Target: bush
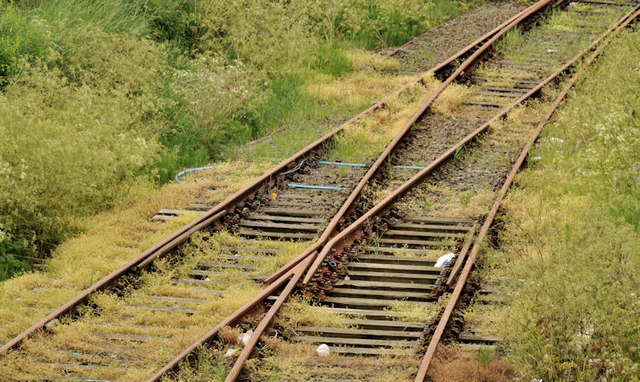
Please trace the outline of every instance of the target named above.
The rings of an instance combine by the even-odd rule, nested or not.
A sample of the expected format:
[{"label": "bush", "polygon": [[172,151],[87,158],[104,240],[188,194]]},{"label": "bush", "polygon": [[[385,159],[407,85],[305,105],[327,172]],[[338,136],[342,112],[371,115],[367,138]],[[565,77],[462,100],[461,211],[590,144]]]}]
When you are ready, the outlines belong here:
[{"label": "bush", "polygon": [[12,5],[0,1],[0,86],[2,86],[8,77],[15,73],[15,66],[17,58],[21,56],[32,56],[41,57],[45,55],[47,48],[44,31],[42,27],[39,23],[33,23],[18,9]]},{"label": "bush", "polygon": [[463,3],[456,3],[444,0],[439,0],[432,2],[405,0],[352,0],[340,2],[343,6],[337,13],[335,23],[338,33],[350,39],[354,39],[359,42],[360,46],[369,49],[394,46],[402,44],[412,37],[425,31],[458,14]]},{"label": "bush", "polygon": [[74,219],[110,207],[124,191],[123,185],[140,173],[141,168],[151,165],[159,148],[145,119],[145,100],[133,100],[124,92],[107,93],[84,85],[75,87],[56,69],[50,70],[43,66],[23,63],[19,74],[12,79],[0,97],[0,140],[4,143],[0,148],[0,216],[14,246],[19,243],[34,253],[46,253],[74,230]]},{"label": "bush", "polygon": [[23,242],[12,240],[8,234],[4,233],[0,233],[0,254],[3,254],[0,257],[0,282],[14,275],[29,269],[30,265],[28,261],[30,252],[28,251]]},{"label": "bush", "polygon": [[199,20],[198,1],[166,0],[149,0],[145,1],[140,1],[142,10],[152,29],[151,36],[158,41],[169,41],[174,43],[182,49],[189,50],[197,48],[203,33],[204,29]]},{"label": "bush", "polygon": [[259,123],[255,121],[260,105],[264,103],[269,94],[263,76],[252,72],[250,68],[238,61],[230,62],[218,55],[201,55],[189,61],[186,68],[172,71],[170,77],[166,81],[162,96],[165,100],[162,111],[164,123],[159,139],[169,148],[160,165],[161,172],[160,176],[161,180],[170,180],[175,173],[175,169],[184,166],[205,164],[213,158],[219,158],[224,155],[225,146],[230,146],[234,142],[244,142],[258,133],[253,130]]}]

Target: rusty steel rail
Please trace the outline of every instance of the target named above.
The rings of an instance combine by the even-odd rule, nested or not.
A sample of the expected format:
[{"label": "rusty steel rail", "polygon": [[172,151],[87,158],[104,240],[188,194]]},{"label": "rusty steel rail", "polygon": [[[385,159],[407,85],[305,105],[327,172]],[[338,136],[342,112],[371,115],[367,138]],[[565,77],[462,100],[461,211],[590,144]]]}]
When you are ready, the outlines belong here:
[{"label": "rusty steel rail", "polygon": [[[45,328],[51,322],[72,311],[77,306],[81,304],[93,293],[104,289],[129,272],[146,268],[156,259],[167,254],[185,241],[194,233],[212,225],[219,224],[221,219],[238,207],[242,207],[247,200],[253,198],[257,193],[274,184],[274,179],[278,174],[295,165],[297,161],[308,155],[362,117],[384,106],[387,102],[400,94],[429,75],[441,71],[463,56],[476,46],[492,36],[502,28],[515,20],[516,15],[436,66],[430,70],[418,76],[397,90],[389,94],[382,99],[302,149],[273,168],[251,183],[227,198],[201,216],[182,227],[147,250],[137,257],[124,264],[84,290],[61,306],[3,345],[0,349],[0,355],[6,354],[10,350],[20,345],[22,341],[41,329]],[[299,257],[300,261],[318,250],[329,240],[339,223],[342,213],[346,212],[350,206],[343,206],[326,227],[320,238]],[[266,283],[273,283],[296,266],[299,261],[295,263],[285,266],[268,279]],[[350,197],[347,203],[355,202],[355,197]],[[358,191],[362,188],[365,183],[359,182]],[[371,175],[376,171],[368,171]]]},{"label": "rusty steel rail", "polygon": [[[422,382],[426,380],[427,374],[439,343],[462,293],[464,287],[473,267],[481,245],[486,237],[490,228],[505,197],[518,172],[525,161],[531,147],[539,136],[543,128],[553,115],[569,91],[579,78],[580,73],[578,71],[568,82],[551,105],[550,109],[539,124],[537,125],[513,166],[501,188],[487,217],[475,241],[456,284],[449,301],[440,319],[437,327],[431,339],[415,379],[416,382]],[[584,61],[583,66],[586,67],[591,64],[604,49],[608,42],[598,45],[603,39],[614,36],[636,18],[640,15],[640,4],[620,19],[617,23],[596,40],[586,49],[573,59],[576,60],[591,51],[597,46],[596,50]]]},{"label": "rusty steel rail", "polygon": [[[321,237],[315,245],[299,255],[286,264],[265,280],[265,284],[269,284],[276,280],[306,258],[310,253],[320,250],[323,245],[333,236],[337,233],[336,228],[341,220],[347,213],[354,203],[357,197],[364,186],[386,159],[400,141],[408,132],[420,115],[424,114],[428,106],[433,100],[431,99],[426,102],[421,110],[414,115],[415,119],[407,123],[367,172],[341,209],[323,232]],[[495,28],[468,45],[418,78],[422,78],[427,75],[440,71],[470,51],[475,47],[486,42],[498,33],[504,28],[510,25],[524,15],[538,4],[537,3],[515,15]],[[443,87],[436,92],[442,92]],[[546,0],[545,5],[550,2]]]},{"label": "rusty steel rail", "polygon": [[[366,235],[359,231],[366,230],[375,216],[382,215],[389,211],[392,204],[418,184],[428,175],[461,148],[477,137],[489,128],[490,124],[502,118],[511,110],[536,93],[546,85],[573,66],[583,54],[579,54],[564,65],[560,69],[543,80],[535,87],[506,107],[498,114],[481,126],[469,134],[409,180],[399,187],[382,201],[371,209],[351,225],[334,237],[327,244],[317,255],[303,282],[304,285],[310,280],[318,266],[325,257],[333,250],[339,251],[348,243],[357,242]],[[263,332],[254,332],[253,336],[256,342]],[[235,378],[227,378],[226,381],[233,381]],[[488,44],[498,40],[492,38]],[[244,362],[246,359],[236,361]],[[600,38],[595,41],[600,41]]]},{"label": "rusty steel rail", "polygon": [[[551,0],[541,0],[536,3],[524,11],[509,24],[496,33],[464,62],[459,66],[455,72],[444,81],[440,87],[425,103],[403,128],[400,133],[391,143],[384,152],[388,155],[391,152],[404,136],[413,126],[424,113],[429,109],[432,104],[453,81],[460,76],[498,40],[514,27],[546,7],[553,1]],[[308,284],[326,256],[333,247],[331,243],[339,241],[339,236],[344,237],[347,235],[338,235],[320,252],[316,256],[314,261],[308,270],[303,280],[304,285]],[[457,149],[467,142],[465,141],[460,146],[456,145],[454,151],[450,150],[441,156],[418,173],[411,179],[421,179],[429,173],[457,150]],[[490,123],[501,117],[509,110],[539,90],[543,86],[538,86],[512,104],[508,109],[503,111],[484,125],[482,130],[471,136],[471,134],[464,138],[471,139],[488,127]],[[401,195],[410,189],[413,185],[403,188],[410,180],[402,185],[381,202],[395,200]],[[351,234],[355,229],[352,225],[344,230],[341,234],[348,230]],[[360,221],[363,221],[361,216],[355,224]],[[369,212],[373,211],[377,207],[373,207]]]},{"label": "rusty steel rail", "polygon": [[[456,145],[450,149],[415,176],[373,208],[355,222],[333,238],[317,256],[323,258],[333,249],[338,249],[342,247],[347,243],[362,238],[363,234],[357,231],[368,225],[373,218],[377,215],[387,212],[391,204],[422,180],[438,166],[451,156],[461,147],[469,142],[487,129],[491,123],[503,117],[509,111],[537,92],[544,86],[575,64],[577,58],[567,63],[559,70],[544,80],[516,101],[509,105],[496,116],[468,135]],[[258,326],[263,328],[267,326],[273,316],[273,310],[270,310],[268,316]],[[212,339],[214,335],[202,337],[198,342],[198,345],[203,345],[208,341]],[[261,332],[254,332],[250,342],[255,344],[262,334]],[[164,368],[167,372],[173,370],[179,363],[181,359],[174,359],[172,362],[173,368]],[[239,312],[234,312],[233,316],[238,320],[243,314]],[[163,375],[160,373],[150,380],[157,380]],[[239,367],[236,362],[234,369],[241,369],[242,364]],[[227,380],[234,380],[235,376],[229,376]],[[243,357],[240,363],[242,363],[247,359]],[[302,261],[307,260],[307,257],[299,259]],[[296,263],[293,266],[297,267]]]},{"label": "rusty steel rail", "polygon": [[[250,184],[244,187],[199,217],[179,229],[137,257],[124,264],[81,292],[66,303],[9,341],[0,348],[0,355],[4,354],[17,346],[25,339],[41,329],[45,328],[48,323],[71,311],[77,306],[82,303],[93,293],[106,288],[118,279],[130,271],[143,269],[150,265],[154,260],[168,253],[184,242],[194,233],[214,224],[219,223],[222,218],[238,207],[243,207],[245,202],[254,197],[257,193],[274,184],[274,179],[278,174],[292,166],[300,159],[309,154],[350,125],[362,117],[385,105],[389,100],[400,94],[412,85],[421,81],[425,76],[419,76],[410,82],[350,119],[337,128],[331,131],[291,156]],[[438,66],[438,70],[447,66],[451,62],[444,62]],[[321,246],[316,243],[309,253]]]},{"label": "rusty steel rail", "polygon": [[[457,69],[453,74],[449,76],[402,128],[400,131],[376,161],[365,177],[372,177],[374,172],[378,169],[407,134],[419,119],[430,107],[435,100],[439,97],[446,88],[491,47],[493,43],[503,36],[506,32],[516,25],[539,11],[551,3],[551,0],[541,0],[512,18],[510,22],[497,32],[492,34],[486,42],[466,60]],[[308,270],[302,282],[304,285],[308,284],[328,252],[325,250],[317,254],[315,259],[311,266]],[[275,273],[272,277],[266,280],[266,283],[279,276],[281,271],[288,269],[294,266],[299,262],[306,258],[307,254],[302,254],[292,260],[279,271]],[[366,182],[359,185],[357,189],[358,191],[362,189]],[[353,199],[350,204],[354,201],[357,195],[354,194]],[[346,214],[348,207],[343,210]]]},{"label": "rusty steel rail", "polygon": [[[211,338],[217,334],[220,329],[226,326],[232,325],[254,308],[266,298],[276,292],[280,287],[286,283],[291,284],[290,280],[294,278],[300,273],[298,267],[286,273],[263,290],[256,296],[231,315],[227,317],[206,334],[204,337]],[[153,376],[148,381],[158,381],[166,374],[178,367],[180,362],[186,359],[194,353],[203,343],[199,341],[192,344],[164,366]]]},{"label": "rusty steel rail", "polygon": [[[238,207],[243,207],[246,201],[253,198],[257,193],[274,184],[275,177],[280,173],[295,165],[296,162],[320,147],[347,127],[364,116],[384,106],[387,102],[400,94],[432,73],[439,71],[452,64],[455,58],[449,58],[429,71],[418,76],[397,90],[389,94],[382,99],[302,149],[267,172],[250,184],[244,187],[202,215],[171,234],[140,255],[110,273],[84,290],[60,307],[9,341],[0,348],[0,356],[17,346],[25,339],[37,331],[46,327],[50,322],[71,311],[95,292],[106,288],[128,272],[146,268],[156,259],[168,253],[185,241],[194,233],[206,227],[219,223],[222,218]],[[322,240],[326,240],[328,236],[323,234],[314,245],[307,250],[306,254],[312,253],[322,246]],[[332,231],[338,223],[338,219],[334,218],[330,224]],[[287,273],[288,269],[269,281],[274,282],[280,276]]]},{"label": "rusty steel rail", "polygon": [[[433,102],[455,78],[460,75],[501,37],[514,26],[533,15],[552,3],[552,0],[541,0],[501,25],[499,30],[493,30],[478,40],[482,42],[489,39],[462,64],[422,106],[419,110],[403,128],[371,167],[334,219],[335,223],[331,230],[338,226],[339,220],[353,204],[364,186],[388,157],[394,149],[415,123],[428,109]],[[302,284],[308,284],[315,271],[327,254],[342,240],[348,235],[352,234],[361,224],[378,211],[366,214],[353,224],[326,242],[325,246],[316,244],[296,257],[266,280],[267,284],[275,282],[281,285],[284,276],[298,272],[300,264],[306,264],[302,269],[306,274]],[[256,344],[282,304],[275,304],[258,326],[249,340],[249,344]],[[189,356],[191,352],[183,352],[172,360],[160,371],[153,376],[149,381],[157,381],[165,374],[176,369],[181,361]],[[236,379],[244,364],[253,349],[245,350],[250,346],[246,345],[244,354],[236,361],[233,368],[234,373],[229,375],[226,380],[231,381]],[[509,110],[542,88],[542,84],[514,103],[510,108],[488,122],[484,128],[472,136],[465,137],[464,144],[483,131],[492,122],[503,116]],[[456,146],[418,174],[423,174],[421,179],[438,166],[454,152],[460,146]],[[217,324],[216,329],[210,331],[189,347],[194,349],[205,344],[213,339],[221,326]],[[237,321],[248,311],[243,307],[228,317],[233,321]],[[323,233],[323,238],[329,239],[332,233],[328,226]],[[400,195],[395,192],[382,202],[394,200],[393,195]],[[471,49],[477,45],[469,45],[466,49]],[[290,295],[293,288],[287,288]],[[268,294],[261,294],[265,299]]]},{"label": "rusty steel rail", "polygon": [[259,333],[252,335],[239,356],[230,372],[224,381],[235,381],[239,376],[246,361],[250,356],[258,342],[264,330],[268,327],[280,308],[286,301],[292,293],[298,282],[303,275],[305,270],[308,266],[312,257],[308,257],[306,260],[298,264],[291,273],[292,275],[290,280],[284,289],[256,328],[255,332]]}]

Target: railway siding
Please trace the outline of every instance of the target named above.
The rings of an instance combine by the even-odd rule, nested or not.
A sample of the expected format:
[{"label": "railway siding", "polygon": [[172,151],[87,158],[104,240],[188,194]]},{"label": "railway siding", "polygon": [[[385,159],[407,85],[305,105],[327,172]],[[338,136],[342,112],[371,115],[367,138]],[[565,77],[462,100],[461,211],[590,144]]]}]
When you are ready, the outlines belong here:
[{"label": "railway siding", "polygon": [[[442,86],[429,75],[421,75],[412,83],[303,150],[221,204],[212,207],[198,219],[153,248],[62,311],[74,310],[74,315],[58,315],[46,321],[46,333],[33,330],[14,340],[0,372],[15,379],[61,379],[102,380],[147,378],[153,370],[165,365],[152,379],[174,370],[181,360],[188,357],[202,367],[195,372],[185,363],[180,370],[181,378],[213,377],[211,373],[225,373],[230,381],[239,377],[256,344],[261,358],[240,377],[260,381],[276,368],[283,376],[319,380],[406,379],[418,370],[423,345],[441,334],[442,319],[457,301],[460,281],[450,301],[449,288],[461,270],[464,282],[477,253],[477,241],[482,239],[495,212],[486,213],[507,174],[537,123],[539,128],[545,103],[559,92],[558,84],[552,82],[572,57],[600,35],[627,8],[589,2],[548,8],[549,3],[541,0],[519,19],[528,21],[519,29],[508,23],[468,47],[460,57],[469,57]],[[496,343],[498,337],[465,331],[457,336],[471,343]],[[361,151],[352,158],[343,139],[355,130],[359,138],[349,143]],[[457,255],[447,267],[434,267],[439,257],[449,252]],[[317,344],[329,344],[330,358],[312,355]],[[182,212],[162,211],[155,220],[171,220]],[[517,108],[513,107],[542,90],[542,98]],[[435,69],[436,73],[451,71],[454,57]],[[297,285],[302,293],[289,303],[285,302]],[[488,303],[500,302],[490,298],[497,288],[489,288],[484,295]],[[533,15],[542,9],[551,10],[544,19]],[[201,344],[207,345],[195,359],[192,352]],[[441,125],[448,126],[443,135],[433,134]],[[271,323],[284,303],[283,314]],[[230,372],[223,366],[236,360]],[[373,122],[376,128],[362,136]],[[303,311],[307,319],[293,317]],[[355,161],[353,167],[338,164]]]}]

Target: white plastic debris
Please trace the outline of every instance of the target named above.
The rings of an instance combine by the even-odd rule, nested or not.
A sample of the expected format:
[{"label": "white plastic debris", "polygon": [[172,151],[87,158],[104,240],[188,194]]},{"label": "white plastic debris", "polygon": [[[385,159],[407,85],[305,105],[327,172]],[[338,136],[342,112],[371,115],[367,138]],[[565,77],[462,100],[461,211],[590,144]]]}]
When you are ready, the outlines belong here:
[{"label": "white plastic debris", "polygon": [[225,358],[229,358],[233,356],[238,350],[239,349],[233,348],[229,348],[225,354],[224,356]]},{"label": "white plastic debris", "polygon": [[564,140],[561,138],[550,136],[548,137],[542,137],[538,139],[541,141],[547,141],[557,143],[564,143]]},{"label": "white plastic debris", "polygon": [[344,279],[346,281],[350,281],[350,278],[347,274]]},{"label": "white plastic debris", "polygon": [[318,356],[323,357],[325,357],[329,355],[330,353],[330,349],[328,345],[326,344],[321,344],[316,349]]},{"label": "white plastic debris", "polygon": [[238,342],[241,343],[246,346],[248,343],[253,333],[253,330],[250,330],[238,336]]},{"label": "white plastic debris", "polygon": [[455,256],[455,254],[451,252],[447,254],[440,257],[436,262],[434,266],[437,267],[444,267],[451,262],[451,261]]}]

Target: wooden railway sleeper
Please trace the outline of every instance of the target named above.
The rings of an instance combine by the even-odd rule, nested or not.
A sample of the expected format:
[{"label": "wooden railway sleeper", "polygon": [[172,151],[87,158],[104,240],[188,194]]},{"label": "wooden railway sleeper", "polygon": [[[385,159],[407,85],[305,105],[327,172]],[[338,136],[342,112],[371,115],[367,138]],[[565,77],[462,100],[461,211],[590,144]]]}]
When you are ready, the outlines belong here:
[{"label": "wooden railway sleeper", "polygon": [[[369,225],[366,225],[364,229],[363,228],[363,233],[365,236],[362,240],[358,240],[358,244],[366,244],[367,242],[366,236],[368,236],[371,234],[371,230]],[[257,205],[255,204],[251,204],[247,203],[248,207],[245,207],[245,203],[238,203],[238,207],[234,208],[234,212],[235,212],[239,209],[237,208],[242,208],[242,212],[244,212],[250,207],[254,207]],[[319,291],[318,294],[320,295],[324,295],[324,291]],[[310,292],[313,288],[309,288]],[[234,216],[238,216],[235,213]],[[333,277],[333,272],[331,276]]]}]

